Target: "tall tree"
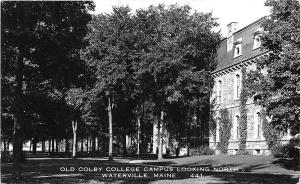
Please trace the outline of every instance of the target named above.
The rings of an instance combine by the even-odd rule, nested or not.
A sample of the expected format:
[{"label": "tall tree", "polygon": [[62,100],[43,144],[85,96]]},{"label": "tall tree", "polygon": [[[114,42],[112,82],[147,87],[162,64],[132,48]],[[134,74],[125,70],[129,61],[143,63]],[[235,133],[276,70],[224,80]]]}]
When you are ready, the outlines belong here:
[{"label": "tall tree", "polygon": [[267,17],[263,22],[262,25],[264,32],[262,36],[262,47],[270,51],[267,58],[257,63],[257,71],[251,71],[248,77],[248,87],[250,90],[252,95],[255,95],[257,99],[261,99],[258,102],[265,108],[267,116],[271,117],[271,122],[272,127],[282,132],[290,128],[292,136],[299,133],[300,125],[300,53],[300,3],[296,0],[267,0],[265,5],[271,7],[271,15]]},{"label": "tall tree", "polygon": [[93,2],[86,1],[60,2],[27,2],[5,1],[1,3],[1,15],[2,19],[1,26],[1,30],[2,40],[1,51],[3,55],[2,60],[2,65],[5,76],[3,80],[8,80],[14,85],[13,102],[14,100],[13,111],[14,124],[13,163],[17,180],[21,175],[21,167],[20,163],[22,155],[22,151],[24,119],[24,98],[42,87],[49,86],[53,89],[62,90],[70,86],[70,81],[76,81],[78,78],[78,72],[71,67],[76,63],[76,52],[83,46],[83,42],[82,38],[85,36],[87,29],[86,25],[91,18],[88,11],[92,10],[94,6]]},{"label": "tall tree", "polygon": [[139,26],[138,36],[142,42],[137,42],[140,46],[139,52],[141,59],[136,61],[135,68],[139,79],[138,84],[146,87],[142,88],[149,93],[151,99],[156,105],[156,114],[158,121],[158,142],[159,146],[158,159],[162,158],[162,134],[166,124],[166,109],[169,103],[173,103],[179,101],[186,103],[190,103],[195,98],[195,94],[208,95],[210,90],[210,84],[209,75],[216,65],[215,59],[217,46],[219,39],[219,34],[212,31],[212,28],[217,24],[210,14],[192,12],[190,6],[182,6],[172,5],[168,7],[161,5],[156,7],[152,6],[145,10],[137,10],[138,28]]},{"label": "tall tree", "polygon": [[123,100],[127,101],[130,97],[133,85],[132,74],[133,70],[131,65],[132,61],[131,54],[133,51],[133,46],[135,42],[132,16],[128,7],[114,7],[112,14],[102,14],[95,16],[90,25],[90,32],[86,39],[89,41],[89,46],[84,50],[82,54],[88,65],[94,73],[97,79],[92,90],[94,94],[102,97],[102,100],[105,100],[107,104],[107,111],[109,123],[109,160],[113,160],[113,112],[118,102]]},{"label": "tall tree", "polygon": [[80,88],[71,88],[67,93],[66,98],[66,102],[69,106],[69,118],[71,122],[73,135],[72,155],[73,158],[77,157],[76,156],[76,149],[77,135],[77,131],[79,122],[85,122],[87,117],[88,118],[92,118],[91,117],[89,113],[91,111],[91,107],[88,101],[88,92],[85,91]]}]

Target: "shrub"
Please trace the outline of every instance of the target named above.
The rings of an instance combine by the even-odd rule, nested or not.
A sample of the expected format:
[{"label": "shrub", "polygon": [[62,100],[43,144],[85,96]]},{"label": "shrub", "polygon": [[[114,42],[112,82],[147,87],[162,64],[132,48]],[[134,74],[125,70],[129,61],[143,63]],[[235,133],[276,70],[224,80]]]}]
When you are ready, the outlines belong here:
[{"label": "shrub", "polygon": [[288,143],[289,144],[283,145],[279,144],[275,146],[272,147],[271,151],[274,157],[277,158],[290,158],[299,159],[299,150],[295,148],[292,144]]},{"label": "shrub", "polygon": [[238,155],[251,155],[250,151],[246,150],[237,150],[239,151],[235,154]]},{"label": "shrub", "polygon": [[191,155],[193,156],[208,155],[214,155],[215,153],[215,151],[211,149],[207,146],[202,146],[199,148],[195,149],[191,149]]},{"label": "shrub", "polygon": [[134,144],[128,147],[127,149],[127,153],[131,154],[135,154],[137,151],[137,146],[134,142]]},{"label": "shrub", "polygon": [[[9,163],[13,162],[13,153],[11,152],[4,154],[1,153],[1,161],[2,163],[9,162],[11,162]],[[24,152],[22,152],[20,162],[21,160],[21,164],[22,163],[26,162],[26,156]]]}]

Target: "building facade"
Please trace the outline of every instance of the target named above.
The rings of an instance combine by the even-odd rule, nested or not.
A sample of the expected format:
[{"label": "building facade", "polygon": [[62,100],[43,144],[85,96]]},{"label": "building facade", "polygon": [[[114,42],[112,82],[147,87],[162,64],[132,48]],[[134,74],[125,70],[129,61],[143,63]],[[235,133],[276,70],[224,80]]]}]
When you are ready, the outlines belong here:
[{"label": "building facade", "polygon": [[[219,131],[220,109],[228,109],[232,123],[231,136],[229,141],[228,152],[230,154],[237,154],[239,143],[239,126],[240,114],[239,110],[240,100],[240,94],[242,86],[241,75],[241,70],[242,66],[246,66],[246,71],[255,70],[257,62],[267,56],[268,52],[269,51],[261,49],[261,35],[263,30],[261,29],[260,24],[263,19],[262,18],[239,30],[237,30],[237,22],[228,23],[228,36],[220,42],[217,59],[218,63],[216,70],[211,74],[214,79],[214,86],[212,95],[212,99],[216,102],[212,110],[214,115],[214,119],[216,123],[216,130],[214,135],[210,137],[210,148],[215,150],[218,154],[217,145],[220,140]],[[246,149],[250,154],[259,155],[269,155],[270,153],[263,135],[261,113],[260,115],[261,107],[255,104],[252,98],[248,98],[246,103],[247,115],[247,136]],[[281,141],[286,142],[292,137],[289,135],[289,131],[283,133],[284,135]]]}]

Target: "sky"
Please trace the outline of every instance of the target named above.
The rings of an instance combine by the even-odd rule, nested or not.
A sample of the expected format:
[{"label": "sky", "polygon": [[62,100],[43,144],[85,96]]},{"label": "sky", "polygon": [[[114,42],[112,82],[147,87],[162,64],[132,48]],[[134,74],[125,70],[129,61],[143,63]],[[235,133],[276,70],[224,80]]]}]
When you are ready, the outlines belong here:
[{"label": "sky", "polygon": [[265,0],[94,0],[95,4],[96,4],[95,13],[110,13],[112,10],[112,6],[117,6],[128,5],[133,11],[140,8],[145,9],[151,5],[165,4],[166,5],[174,4],[176,3],[180,5],[190,5],[192,9],[194,9],[200,12],[212,12],[213,17],[218,19],[219,27],[214,30],[216,31],[221,30],[222,36],[227,37],[227,24],[231,22],[238,22],[238,29],[242,28],[264,16],[270,14],[270,9],[264,6]]}]

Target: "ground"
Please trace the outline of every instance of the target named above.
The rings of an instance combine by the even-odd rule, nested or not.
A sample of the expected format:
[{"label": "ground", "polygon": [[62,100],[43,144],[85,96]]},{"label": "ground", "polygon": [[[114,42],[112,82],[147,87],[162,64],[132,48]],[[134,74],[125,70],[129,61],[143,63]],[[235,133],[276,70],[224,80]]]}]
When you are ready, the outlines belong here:
[{"label": "ground", "polygon": [[[12,174],[13,169],[10,163],[1,163],[2,183],[53,183],[57,184],[62,183],[87,183],[91,184],[106,183],[161,183],[165,184],[170,183],[260,183],[275,183],[286,184],[291,183],[296,184],[299,180],[300,175],[299,168],[299,161],[276,159],[270,156],[265,156],[241,155],[237,156],[223,155],[213,155],[209,156],[197,156],[181,158],[171,158],[162,160],[119,158],[115,158],[114,161],[108,161],[107,158],[79,158],[75,159],[65,158],[28,158],[22,167],[23,171],[22,180],[18,182],[13,179]],[[171,168],[176,175],[176,179],[171,179],[167,177],[153,177],[153,171],[150,177],[139,179],[135,178],[131,179],[127,177],[123,178],[104,178],[97,168],[104,168],[104,170],[108,167],[116,169],[129,167],[134,168],[159,168],[158,166],[165,166],[162,168]],[[179,170],[183,168],[197,168],[202,170],[195,172],[190,172]],[[87,170],[85,171],[78,172],[78,168]],[[157,172],[165,174],[169,172]],[[120,172],[118,171],[112,173]],[[140,172],[135,172],[137,174]]]}]

